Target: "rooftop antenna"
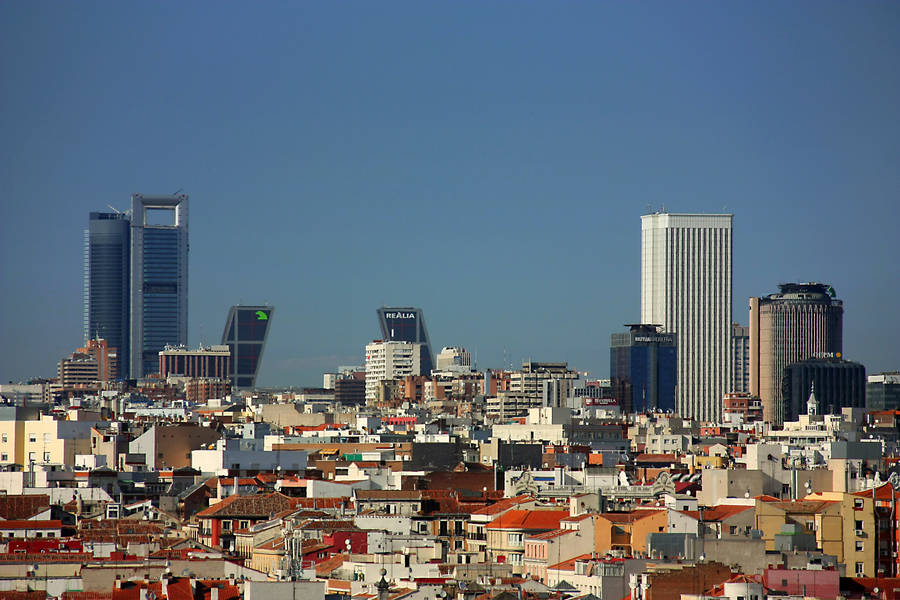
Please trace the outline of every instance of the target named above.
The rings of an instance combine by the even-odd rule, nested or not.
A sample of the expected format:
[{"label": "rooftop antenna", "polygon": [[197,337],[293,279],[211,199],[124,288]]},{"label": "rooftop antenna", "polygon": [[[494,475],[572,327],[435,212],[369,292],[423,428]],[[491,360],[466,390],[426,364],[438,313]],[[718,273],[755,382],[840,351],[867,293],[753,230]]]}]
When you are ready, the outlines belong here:
[{"label": "rooftop antenna", "polygon": [[111,205],[108,204],[107,206],[117,214],[122,214],[122,212]]},{"label": "rooftop antenna", "polygon": [[175,191],[172,195],[174,196],[177,195],[183,191],[183,187],[180,187],[179,189]]}]

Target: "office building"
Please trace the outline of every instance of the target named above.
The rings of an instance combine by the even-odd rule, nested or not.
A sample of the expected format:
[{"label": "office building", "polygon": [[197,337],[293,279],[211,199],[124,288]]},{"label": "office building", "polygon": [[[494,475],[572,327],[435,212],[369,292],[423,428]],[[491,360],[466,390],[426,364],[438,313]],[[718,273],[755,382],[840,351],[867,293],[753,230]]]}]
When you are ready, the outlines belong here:
[{"label": "office building", "polygon": [[365,378],[350,377],[346,377],[335,380],[334,385],[334,394],[335,402],[342,405],[363,405],[366,401],[366,383]]},{"label": "office building", "polygon": [[365,396],[366,402],[373,402],[377,400],[380,382],[400,379],[409,375],[422,375],[421,359],[422,353],[421,344],[405,341],[376,340],[365,346],[366,359],[365,364],[366,375],[365,382]]},{"label": "office building", "polygon": [[732,323],[732,348],[731,353],[732,375],[730,392],[741,393],[749,393],[750,371],[750,327]]},{"label": "office building", "polygon": [[184,194],[169,196],[148,196],[136,193],[132,196],[130,273],[130,377],[139,378],[155,372],[158,367],[159,352],[169,345],[187,345],[188,328],[188,196]]},{"label": "office building", "polygon": [[623,412],[674,411],[676,407],[675,399],[677,368],[677,355],[675,334],[661,332],[659,326],[644,324],[629,324],[630,331],[625,333],[611,334],[610,360],[610,373],[618,404]]},{"label": "office building", "polygon": [[677,350],[676,408],[681,415],[705,421],[720,420],[722,415],[722,400],[731,384],[732,262],[732,214],[679,214],[655,213],[642,216],[641,293],[641,322],[658,324],[667,332],[674,333]]},{"label": "office building", "polygon": [[223,379],[228,377],[231,370],[230,366],[233,361],[230,349],[227,345],[213,345],[192,350],[182,347],[168,346],[158,353],[158,372],[162,380],[172,376],[178,376],[192,378],[210,378]]},{"label": "office building", "polygon": [[835,298],[833,287],[818,283],[787,283],[779,285],[779,293],[749,299],[750,337],[750,393],[762,400],[764,421],[780,426],[787,418],[781,411],[786,404],[781,387],[784,368],[789,365],[812,357],[820,353],[832,353],[839,358],[842,351],[842,323],[843,309],[842,302]]},{"label": "office building", "polygon": [[230,348],[232,360],[229,376],[235,389],[245,389],[255,387],[258,374],[274,310],[272,306],[245,306],[240,305],[230,307],[222,337],[222,343]]},{"label": "office building", "polygon": [[382,339],[386,341],[404,341],[419,344],[421,370],[423,374],[430,374],[434,367],[434,359],[422,309],[411,307],[382,307],[377,310],[381,331]]},{"label": "office building", "polygon": [[116,380],[118,375],[118,364],[117,349],[109,347],[107,341],[102,339],[92,339],[87,341],[85,346],[77,349],[73,354],[61,360],[58,364],[58,372],[59,384],[64,387],[102,383]]},{"label": "office building", "polygon": [[883,373],[868,376],[866,386],[866,408],[871,411],[895,411],[900,410],[900,373],[894,372],[892,373]]},{"label": "office building", "polygon": [[[798,415],[807,414],[807,402],[814,383],[814,388],[818,414],[840,414],[843,407],[865,408],[866,398],[866,377],[864,365],[842,359],[831,353],[822,353],[816,357],[797,362],[784,368],[781,386],[783,391],[783,406],[777,412],[783,415],[784,422],[798,421]],[[765,414],[765,403],[762,408]]]},{"label": "office building", "polygon": [[459,347],[444,347],[438,355],[436,361],[438,372],[462,372],[467,373],[473,371],[472,366],[471,354],[463,348]]},{"label": "office building", "polygon": [[130,339],[130,294],[130,220],[127,213],[90,212],[89,227],[85,230],[84,267],[84,308],[83,331],[85,343],[94,338],[104,339],[109,346],[116,349],[121,368],[116,377],[128,376]]}]

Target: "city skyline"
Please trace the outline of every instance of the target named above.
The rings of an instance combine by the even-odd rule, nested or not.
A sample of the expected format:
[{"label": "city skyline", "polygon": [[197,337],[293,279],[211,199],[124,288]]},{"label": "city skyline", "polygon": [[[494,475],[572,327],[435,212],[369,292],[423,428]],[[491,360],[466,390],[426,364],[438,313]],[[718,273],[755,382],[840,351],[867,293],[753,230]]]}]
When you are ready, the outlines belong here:
[{"label": "city skyline", "polygon": [[[749,298],[766,294],[784,281],[829,281],[844,301],[844,354],[873,373],[900,368],[900,324],[889,319],[900,285],[892,220],[900,190],[896,169],[900,88],[897,6],[873,3],[854,7],[824,1],[813,12],[792,6],[693,7],[572,5],[567,12],[538,6],[511,12],[498,3],[475,7],[357,6],[350,15],[334,7],[271,7],[260,11],[105,4],[99,18],[71,28],[82,12],[75,6],[0,6],[0,66],[11,91],[3,98],[0,179],[7,183],[0,213],[3,296],[0,334],[17,348],[0,353],[0,380],[54,375],[56,361],[82,343],[81,237],[87,215],[111,205],[124,210],[132,190],[169,194],[181,188],[191,193],[190,346],[218,341],[222,314],[241,301],[278,305],[278,324],[269,339],[259,385],[314,385],[339,364],[361,364],[365,344],[379,334],[371,310],[395,303],[426,309],[434,347],[465,346],[481,367],[519,366],[523,360],[563,360],[598,377],[608,374],[608,336],[640,318],[640,215],[665,205],[668,211],[735,214],[732,320],[747,325]],[[260,39],[237,52],[224,42],[249,32]],[[135,40],[133,22],[144,24]]]}]

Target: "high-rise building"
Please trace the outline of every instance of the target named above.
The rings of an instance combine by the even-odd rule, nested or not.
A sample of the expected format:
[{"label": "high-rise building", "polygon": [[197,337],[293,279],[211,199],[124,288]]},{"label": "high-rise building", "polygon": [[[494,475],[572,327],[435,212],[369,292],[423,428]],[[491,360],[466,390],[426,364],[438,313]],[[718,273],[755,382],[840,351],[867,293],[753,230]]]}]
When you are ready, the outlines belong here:
[{"label": "high-rise building", "polygon": [[750,393],[762,400],[764,420],[779,426],[785,421],[782,379],[784,370],[788,365],[808,359],[820,353],[832,353],[839,357],[842,351],[842,323],[843,309],[842,302],[835,298],[833,287],[818,283],[787,283],[779,285],[780,292],[763,297],[755,297],[749,299],[750,337]]},{"label": "high-rise building", "polygon": [[186,345],[188,332],[188,196],[184,194],[169,196],[147,196],[135,193],[132,197],[131,231],[130,310],[130,377],[137,378],[156,372],[159,364],[159,352],[169,345]]},{"label": "high-rise building", "polygon": [[92,339],[87,341],[85,347],[79,348],[70,356],[63,359],[58,363],[58,376],[60,385],[64,387],[75,385],[113,381],[118,377],[118,362],[117,349],[110,347],[105,339]]},{"label": "high-rise building", "polygon": [[870,411],[895,411],[900,410],[900,373],[894,372],[892,373],[884,373],[868,376],[866,387],[866,408]]},{"label": "high-rise building", "polygon": [[382,337],[386,341],[404,341],[419,344],[421,354],[420,358],[421,370],[423,374],[430,374],[435,364],[427,329],[425,325],[424,314],[422,308],[406,307],[382,307],[377,310]]},{"label": "high-rise building", "polygon": [[437,367],[437,371],[444,372],[450,371],[467,373],[473,371],[471,356],[469,352],[463,348],[459,347],[444,347],[438,355],[436,361]]},{"label": "high-rise building", "polygon": [[625,333],[611,334],[610,362],[610,373],[617,400],[622,410],[628,412],[663,411],[676,409],[675,401],[677,362],[677,352],[674,334],[659,331],[659,327],[655,325],[639,324],[629,324],[630,331]]},{"label": "high-rise building", "polygon": [[[783,404],[779,411],[785,421],[796,421],[799,414],[807,414],[807,401],[814,386],[814,390],[818,414],[840,414],[842,408],[849,407],[864,408],[866,400],[866,376],[864,366],[858,363],[844,360],[829,353],[822,353],[813,357],[784,367],[781,384]],[[762,408],[765,414],[765,403]]]},{"label": "high-rise building", "polygon": [[722,415],[722,400],[731,383],[732,261],[732,214],[678,214],[656,213],[642,216],[641,293],[641,322],[661,325],[664,330],[675,334],[677,347],[677,380],[676,403],[678,412],[685,416],[703,420],[720,420]]},{"label": "high-rise building", "polygon": [[422,375],[421,361],[421,344],[405,341],[376,340],[365,346],[366,361],[365,366],[366,373],[365,396],[367,402],[372,402],[376,400],[378,393],[378,385],[383,381],[399,379],[411,375]]},{"label": "high-rise building", "polygon": [[179,376],[193,378],[208,378],[225,379],[229,376],[230,364],[233,360],[229,347],[225,345],[214,345],[210,347],[201,347],[195,350],[179,347],[168,346],[158,353],[158,371],[162,379],[172,376]]},{"label": "high-rise building", "polygon": [[117,349],[119,369],[117,377],[122,378],[128,376],[130,337],[129,297],[130,283],[130,220],[127,213],[90,212],[89,227],[85,230],[84,269],[84,337],[85,343],[94,338],[105,339],[109,347]]},{"label": "high-rise building", "polygon": [[750,369],[750,327],[732,323],[732,375],[731,386],[729,392],[744,393],[749,393]]},{"label": "high-rise building", "polygon": [[273,306],[246,306],[238,305],[231,307],[227,317],[221,343],[230,347],[232,359],[229,375],[234,389],[254,388],[274,311]]}]

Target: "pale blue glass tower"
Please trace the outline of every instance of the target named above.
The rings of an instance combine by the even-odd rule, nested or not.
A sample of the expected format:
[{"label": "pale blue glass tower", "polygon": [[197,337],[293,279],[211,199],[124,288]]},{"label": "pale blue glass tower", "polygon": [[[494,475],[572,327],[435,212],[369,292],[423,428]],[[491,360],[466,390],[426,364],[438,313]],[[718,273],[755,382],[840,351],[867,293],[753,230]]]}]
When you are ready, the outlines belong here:
[{"label": "pale blue glass tower", "polygon": [[130,221],[126,213],[90,212],[89,226],[85,233],[84,310],[84,341],[94,338],[104,338],[109,346],[118,349],[119,377],[127,376],[130,332],[129,322],[130,256]]},{"label": "pale blue glass tower", "polygon": [[188,196],[184,194],[169,196],[150,196],[132,194],[130,305],[130,377],[139,378],[158,371],[159,359],[158,353],[168,345],[187,345],[188,253]]}]

